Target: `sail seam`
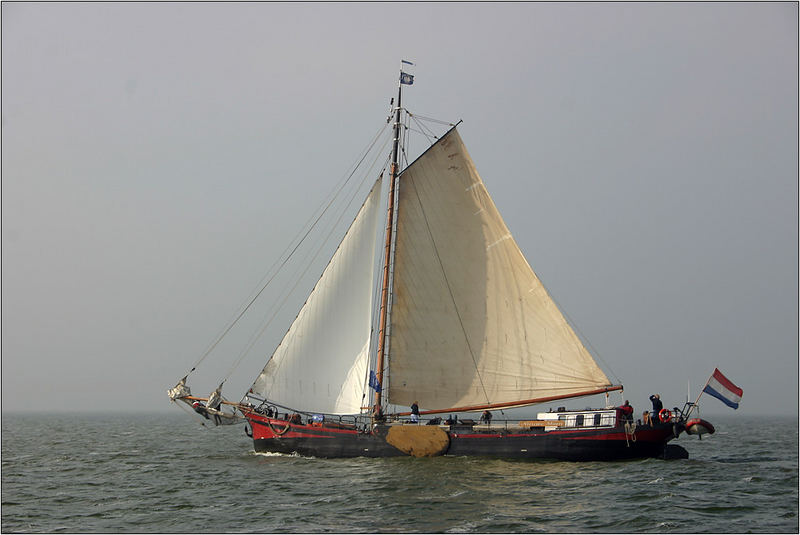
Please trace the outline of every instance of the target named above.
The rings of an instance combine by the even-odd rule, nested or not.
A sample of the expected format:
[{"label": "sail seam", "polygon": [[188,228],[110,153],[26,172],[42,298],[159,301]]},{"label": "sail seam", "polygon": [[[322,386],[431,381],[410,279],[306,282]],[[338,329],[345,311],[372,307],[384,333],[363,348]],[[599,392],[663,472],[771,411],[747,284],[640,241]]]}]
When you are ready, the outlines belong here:
[{"label": "sail seam", "polygon": [[487,251],[488,250],[501,243],[502,242],[512,238],[511,234],[506,234],[506,235],[497,240],[486,247]]}]

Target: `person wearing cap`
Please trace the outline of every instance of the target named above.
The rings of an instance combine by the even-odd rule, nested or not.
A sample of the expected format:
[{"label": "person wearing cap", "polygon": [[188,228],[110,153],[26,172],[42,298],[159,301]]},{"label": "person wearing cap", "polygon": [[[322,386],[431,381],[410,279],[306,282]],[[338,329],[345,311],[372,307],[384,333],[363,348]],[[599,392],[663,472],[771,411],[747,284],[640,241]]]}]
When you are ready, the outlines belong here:
[{"label": "person wearing cap", "polygon": [[651,419],[652,422],[657,422],[659,413],[663,409],[663,405],[660,399],[660,394],[652,394],[649,398],[652,403],[653,413]]}]

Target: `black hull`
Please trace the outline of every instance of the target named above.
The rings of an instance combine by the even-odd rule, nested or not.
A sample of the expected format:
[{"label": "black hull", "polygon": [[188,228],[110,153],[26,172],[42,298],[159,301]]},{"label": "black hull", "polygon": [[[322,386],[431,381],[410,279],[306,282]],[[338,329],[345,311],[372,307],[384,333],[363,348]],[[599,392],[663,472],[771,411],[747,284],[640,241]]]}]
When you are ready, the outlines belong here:
[{"label": "black hull", "polygon": [[446,455],[482,456],[512,459],[548,459],[568,461],[609,461],[640,458],[661,457],[667,441],[646,442],[638,440],[633,442],[622,439],[610,440],[601,437],[579,437],[531,435],[490,438],[459,438],[452,441]]},{"label": "black hull", "polygon": [[[662,424],[652,427],[639,427],[632,438],[620,427],[599,430],[553,431],[511,431],[483,432],[448,430],[449,444],[437,454],[455,456],[475,456],[511,459],[548,459],[570,461],[609,461],[664,456],[667,442],[677,436],[681,429],[673,424]],[[254,448],[256,452],[270,452],[329,458],[376,457],[393,457],[410,455],[386,441],[387,426],[377,426],[370,432],[295,425],[265,424],[257,420],[250,420],[254,430]],[[273,436],[264,436],[260,429]],[[277,436],[275,430],[284,432]]]}]

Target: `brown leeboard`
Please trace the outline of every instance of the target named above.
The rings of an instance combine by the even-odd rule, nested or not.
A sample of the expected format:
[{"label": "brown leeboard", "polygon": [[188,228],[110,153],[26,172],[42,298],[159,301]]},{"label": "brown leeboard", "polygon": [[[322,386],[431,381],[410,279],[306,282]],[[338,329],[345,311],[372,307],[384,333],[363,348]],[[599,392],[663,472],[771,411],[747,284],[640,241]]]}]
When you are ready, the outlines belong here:
[{"label": "brown leeboard", "polygon": [[407,454],[417,457],[427,457],[441,455],[445,453],[449,445],[450,440],[448,434],[442,429],[437,426],[395,425],[390,427],[386,436],[386,441],[393,446]]}]

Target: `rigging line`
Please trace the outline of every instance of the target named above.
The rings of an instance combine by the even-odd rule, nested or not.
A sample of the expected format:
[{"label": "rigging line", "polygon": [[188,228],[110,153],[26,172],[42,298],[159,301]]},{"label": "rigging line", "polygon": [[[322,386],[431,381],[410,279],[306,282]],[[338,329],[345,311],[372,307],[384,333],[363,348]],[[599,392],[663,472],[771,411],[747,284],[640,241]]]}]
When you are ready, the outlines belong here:
[{"label": "rigging line", "polygon": [[424,130],[427,130],[431,136],[435,139],[439,138],[434,130],[426,125],[422,122],[416,119],[415,119],[417,124]]},{"label": "rigging line", "polygon": [[420,134],[426,137],[429,144],[433,144],[434,141],[431,141],[430,136],[425,132],[419,129],[413,128],[409,128],[410,131],[415,133]]},{"label": "rigging line", "polygon": [[187,406],[180,402],[179,406],[182,410],[188,414],[191,418],[200,420],[197,422],[207,430],[211,429],[205,425],[204,418],[197,413],[193,410],[189,410]]},{"label": "rigging line", "polygon": [[[328,203],[291,252],[284,260],[278,268],[246,306],[206,351],[203,355],[194,365],[189,373],[195,369],[211,352],[221,341],[258,298],[277,275],[297,250],[327,211],[352,177],[381,135],[386,128],[385,124],[380,130],[366,150],[364,155],[342,185],[338,187],[338,191],[331,191],[328,196],[333,195]],[[304,225],[301,230],[290,243],[290,244],[279,257],[280,258],[286,253],[305,227]],[[262,281],[268,276],[278,262],[277,260],[263,278],[262,276]]]},{"label": "rigging line", "polygon": [[404,132],[404,138],[400,148],[402,157],[404,162],[403,168],[407,167],[409,163],[409,158],[406,150],[409,146],[410,117],[406,109],[406,113],[403,126]]},{"label": "rigging line", "polygon": [[[189,373],[193,372],[213,350],[242,317],[269,285],[297,250],[327,211],[350,180],[387,127],[384,123],[368,146],[353,170],[340,186],[335,187],[325,198],[331,197],[327,204],[302,237],[272,275],[244,308],[229,324],[194,364]],[[291,248],[291,244],[302,234],[304,229],[313,218],[313,214],[321,209],[322,204],[312,215],[308,222],[304,225],[295,237],[290,241],[288,246],[278,258],[280,259]],[[280,260],[276,260],[258,284],[269,276]]]},{"label": "rigging line", "polygon": [[[319,245],[316,252],[307,265],[294,284],[284,295],[279,305],[272,310],[272,314],[260,330],[252,337],[250,342],[246,348],[241,352],[239,356],[230,369],[224,380],[229,378],[261,337],[283,307],[291,294],[297,289],[303,278],[310,269],[312,264],[317,258],[323,249],[325,244],[341,221],[343,214],[331,227],[330,231],[325,239]],[[350,206],[357,193],[355,192],[348,203],[346,208]],[[281,344],[291,328],[291,323],[289,328],[279,344],[276,348]],[[296,318],[307,302],[306,300],[295,317]],[[313,294],[313,289],[309,295]],[[317,284],[320,282],[318,278]],[[314,288],[316,290],[316,283]]]},{"label": "rigging line", "polygon": [[491,403],[478,367],[477,361],[473,350],[456,302],[454,296],[449,280],[446,273],[434,238],[423,205],[419,196],[419,192],[415,185],[413,189],[418,200],[421,211],[429,234],[443,275],[460,325],[464,334],[467,345],[476,370],[476,374],[480,382],[487,404]]},{"label": "rigging line", "polygon": [[[365,173],[360,184],[355,189],[348,202],[336,222],[331,225],[329,233],[319,244],[316,252],[307,265],[301,274],[297,277],[296,281],[290,290],[286,292],[280,304],[268,312],[272,312],[272,316],[267,321],[259,332],[251,338],[251,342],[248,345],[241,353],[233,365],[223,381],[227,380],[241,363],[257,342],[283,307],[291,294],[295,290],[311,267],[313,263],[317,258],[335,230],[341,222],[352,203],[358,195],[358,192],[363,186],[372,173]],[[388,143],[388,138],[381,148],[383,149]],[[342,242],[347,235],[347,231],[342,239]],[[375,163],[374,161],[370,168],[374,167]],[[319,278],[314,287],[319,283]],[[329,261],[325,269],[331,263]],[[288,334],[288,329],[284,337]],[[339,246],[342,245],[340,240]],[[322,274],[319,275],[321,280]],[[280,346],[280,342],[276,348]],[[292,328],[290,324],[289,329]]]},{"label": "rigging line", "polygon": [[415,113],[413,116],[425,121],[434,122],[440,124],[451,126],[455,126],[453,123],[421,115]]},{"label": "rigging line", "polygon": [[[312,255],[314,259],[319,254],[319,250],[328,242],[330,235],[321,239],[315,247],[317,248],[317,252],[313,254],[314,248],[311,249],[306,256],[300,263],[300,265],[308,265],[310,268],[310,262],[313,262]],[[360,185],[354,190],[353,196],[346,206],[344,210],[351,204],[359,189],[367,178],[374,175],[372,171],[378,158],[377,154],[375,159],[365,174]],[[383,153],[390,140],[388,137],[384,142],[378,154]],[[338,224],[346,212],[342,211],[338,221],[334,225]],[[304,275],[300,273],[297,277],[297,284]],[[282,304],[275,307],[279,310],[281,308]],[[274,309],[269,309],[265,315],[270,313],[269,312]],[[386,166],[384,162],[384,171]]]},{"label": "rigging line", "polygon": [[414,120],[414,121],[423,131],[426,130],[430,133],[431,136],[436,137],[432,129],[426,125],[419,119],[415,116],[410,117]]},{"label": "rigging line", "polygon": [[558,309],[566,318],[571,326],[577,331],[580,336],[589,346],[592,351],[592,354],[599,358],[611,373],[618,384],[621,384],[621,380],[616,373],[601,355],[599,351],[593,346],[589,338],[585,336],[578,326],[576,322],[572,319],[543,282],[541,278],[537,276],[537,277],[550,298],[554,301]]},{"label": "rigging line", "polygon": [[[321,242],[314,256],[308,264],[302,274],[297,279],[292,288],[286,292],[279,306],[276,307],[272,315],[262,328],[252,339],[251,343],[245,349],[232,367],[228,374],[227,379],[239,365],[244,358],[250,351],[253,347],[258,339],[263,335],[267,328],[275,318],[277,314],[283,307],[291,294],[295,290],[311,267],[312,263],[317,259],[325,244],[333,233],[335,229],[340,223],[344,216],[345,212],[357,195],[357,191],[352,195],[350,200],[336,223],[333,224],[329,233],[325,240]],[[290,330],[294,322],[294,320],[272,353],[272,356],[284,341]],[[316,283],[309,296],[310,297],[314,292],[330,262],[329,261]],[[308,301],[308,297],[303,304],[295,317],[295,321]],[[337,252],[347,234],[347,233],[345,233],[337,248]],[[360,185],[362,187],[368,176],[366,174]],[[251,390],[255,383],[255,381],[251,386]],[[366,204],[366,198],[364,202]],[[357,218],[358,213],[356,215]]]},{"label": "rigging line", "polygon": [[[428,132],[425,132],[426,127],[419,121],[416,118],[412,117],[414,121],[420,128],[420,130],[412,130],[421,134],[425,137],[429,144],[433,144],[434,140],[437,138],[429,128],[430,136]],[[434,139],[431,139],[432,136]]]},{"label": "rigging line", "polygon": [[[380,318],[377,312],[380,308],[382,281],[380,276],[376,276],[372,296],[371,309],[372,313],[370,337],[368,348],[368,365],[365,371],[362,387],[362,407],[364,399],[369,392],[369,375],[373,368],[372,356],[377,356],[378,337]],[[374,260],[374,271],[380,272],[380,250],[383,248],[378,246]],[[381,174],[382,176],[387,168],[391,159],[391,154],[387,154]],[[384,365],[384,369],[388,369],[388,365]],[[377,361],[373,364],[377,367]]]},{"label": "rigging line", "polygon": [[[377,155],[358,187],[354,191],[350,199],[336,222],[331,226],[331,230],[327,236],[318,243],[317,250],[309,261],[310,252],[301,265],[306,264],[306,269],[297,278],[292,288],[285,293],[280,304],[267,311],[267,315],[273,311],[272,317],[268,320],[259,333],[253,336],[249,344],[242,353],[235,363],[228,377],[249,352],[274,319],[277,314],[282,308],[289,296],[298,286],[309,269],[320,253],[332,234],[334,230],[340,223],[361,188],[369,177],[373,176],[372,171],[377,160]],[[384,142],[378,154],[382,153],[389,141],[388,137]]]}]

